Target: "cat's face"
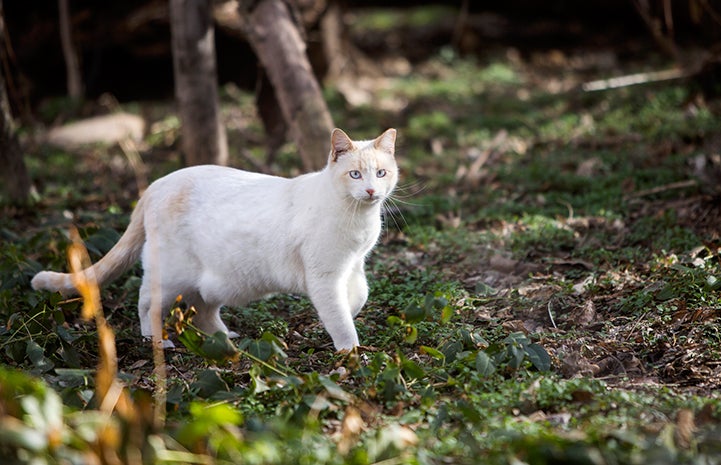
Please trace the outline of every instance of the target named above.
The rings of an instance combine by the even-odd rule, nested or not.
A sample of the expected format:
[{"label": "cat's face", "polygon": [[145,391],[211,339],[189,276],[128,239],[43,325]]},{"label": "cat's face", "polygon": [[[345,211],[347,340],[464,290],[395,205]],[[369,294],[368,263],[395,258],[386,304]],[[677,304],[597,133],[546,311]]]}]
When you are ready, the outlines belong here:
[{"label": "cat's face", "polygon": [[398,182],[398,169],[394,156],[396,130],[389,129],[376,139],[367,141],[351,141],[343,131],[335,129],[332,136],[332,147],[330,163],[334,176],[344,195],[362,204],[372,205],[384,201],[392,192]]}]

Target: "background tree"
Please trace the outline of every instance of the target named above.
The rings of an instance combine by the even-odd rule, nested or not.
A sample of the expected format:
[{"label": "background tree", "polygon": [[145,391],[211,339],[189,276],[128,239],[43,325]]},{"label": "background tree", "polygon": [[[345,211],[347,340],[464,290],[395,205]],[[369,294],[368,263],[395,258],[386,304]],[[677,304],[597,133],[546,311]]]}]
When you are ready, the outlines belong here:
[{"label": "background tree", "polygon": [[308,170],[318,169],[325,165],[327,159],[328,143],[333,125],[331,117],[317,80],[314,75],[306,53],[306,44],[302,35],[302,27],[295,21],[295,17],[289,9],[293,5],[279,0],[244,1],[239,2],[240,12],[245,21],[244,25],[247,39],[255,51],[274,89],[285,120],[289,125],[291,136],[297,144],[304,167]]},{"label": "background tree", "polygon": [[[23,155],[17,136],[15,123],[12,116],[2,66],[0,66],[0,168],[0,175],[4,189],[12,203],[24,203],[28,198],[32,185],[24,162]],[[0,0],[0,47],[4,47],[6,36],[4,17],[2,13],[3,4]]]},{"label": "background tree", "polygon": [[69,0],[58,0],[59,20],[59,25],[61,44],[66,66],[66,74],[68,94],[70,98],[79,99],[83,97],[83,85],[79,59],[72,40],[72,30],[70,16]]},{"label": "background tree", "polygon": [[182,128],[182,147],[186,165],[209,164],[227,165],[228,153],[226,133],[220,118],[214,37],[214,28],[212,19],[211,0],[170,0],[170,15],[175,92]]}]

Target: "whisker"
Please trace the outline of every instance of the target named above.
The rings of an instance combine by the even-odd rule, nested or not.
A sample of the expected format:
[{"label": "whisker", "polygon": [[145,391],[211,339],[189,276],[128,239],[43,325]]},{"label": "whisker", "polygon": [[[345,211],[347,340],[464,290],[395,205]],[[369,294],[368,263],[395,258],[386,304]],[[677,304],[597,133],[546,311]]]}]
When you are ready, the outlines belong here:
[{"label": "whisker", "polygon": [[[400,208],[398,206],[395,199],[392,197],[387,197],[387,202],[391,204],[395,208],[391,209],[384,206],[384,218],[389,217],[393,222],[397,230],[401,231],[402,227],[397,220],[397,215],[399,215],[402,220],[403,225],[408,226],[408,223]],[[388,228],[388,222],[384,221],[386,228]]]},{"label": "whisker", "polygon": [[408,196],[409,195],[416,195],[421,193],[428,189],[428,184],[422,181],[418,180],[419,181],[410,182],[406,184],[396,186],[395,192],[409,192]]},{"label": "whisker", "polygon": [[397,204],[401,204],[406,206],[415,207],[421,208],[426,206],[425,204],[418,202],[411,202],[398,197],[394,195],[393,197],[394,203],[397,207]]}]

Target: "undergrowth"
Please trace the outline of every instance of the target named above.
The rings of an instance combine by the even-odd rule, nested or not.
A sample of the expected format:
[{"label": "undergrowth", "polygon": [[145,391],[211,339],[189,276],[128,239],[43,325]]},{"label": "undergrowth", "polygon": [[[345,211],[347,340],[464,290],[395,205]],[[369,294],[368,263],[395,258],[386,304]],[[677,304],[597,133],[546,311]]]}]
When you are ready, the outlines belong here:
[{"label": "undergrowth", "polygon": [[[370,300],[356,320],[362,348],[336,355],[308,300],[300,296],[274,296],[241,308],[224,308],[223,317],[243,338],[231,341],[221,334],[206,335],[192,326],[192,311],[179,301],[165,325],[178,348],[159,355],[140,337],[135,309],[140,271],[138,267],[102,291],[103,304],[89,321],[79,316],[89,300],[32,291],[28,283],[37,270],[66,268],[66,250],[73,242],[67,225],[75,224],[93,262],[108,251],[126,224],[136,196],[131,168],[120,169],[113,149],[71,155],[44,147],[26,157],[34,176],[44,182],[39,201],[29,210],[5,209],[7,220],[0,227],[0,453],[4,463],[313,463],[384,464],[499,463],[668,464],[721,462],[720,401],[721,245],[714,219],[713,189],[692,173],[688,159],[712,152],[720,121],[717,102],[701,103],[690,86],[674,82],[597,93],[551,92],[539,85],[549,76],[511,60],[465,60],[444,49],[410,76],[400,76],[377,90],[377,96],[409,102],[400,114],[366,107],[347,108],[334,95],[334,112],[351,133],[376,133],[378,120],[392,122],[402,136],[398,154],[404,185],[386,219],[386,230],[368,265]],[[155,175],[175,168],[178,160],[162,160],[177,138],[177,120],[147,139]],[[225,91],[226,105],[252,105],[252,97]],[[271,167],[282,174],[294,170],[290,154]],[[247,140],[260,140],[256,121]],[[253,145],[248,156],[263,152]]]}]

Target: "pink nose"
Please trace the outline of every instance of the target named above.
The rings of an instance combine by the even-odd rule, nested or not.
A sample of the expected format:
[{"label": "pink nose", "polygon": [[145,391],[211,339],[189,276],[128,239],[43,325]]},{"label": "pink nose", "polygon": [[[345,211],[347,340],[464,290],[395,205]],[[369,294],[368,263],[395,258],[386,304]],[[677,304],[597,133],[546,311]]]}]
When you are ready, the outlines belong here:
[{"label": "pink nose", "polygon": [[370,189],[366,189],[367,194],[368,192],[369,197],[372,197],[373,196],[375,191],[373,190],[375,189],[368,188]]}]

